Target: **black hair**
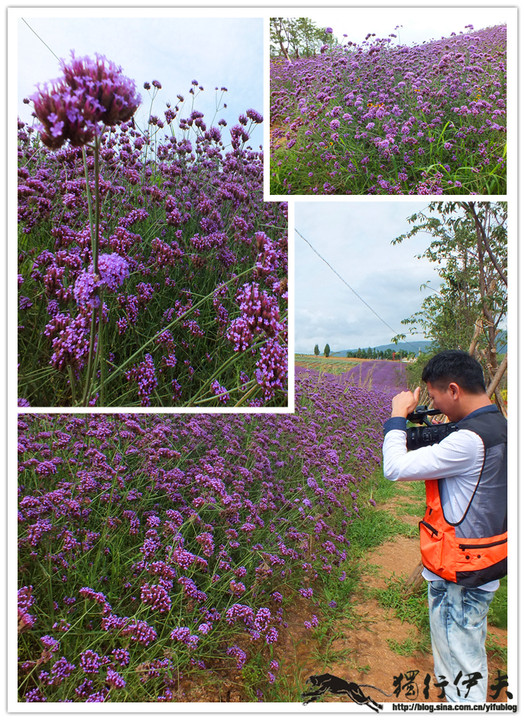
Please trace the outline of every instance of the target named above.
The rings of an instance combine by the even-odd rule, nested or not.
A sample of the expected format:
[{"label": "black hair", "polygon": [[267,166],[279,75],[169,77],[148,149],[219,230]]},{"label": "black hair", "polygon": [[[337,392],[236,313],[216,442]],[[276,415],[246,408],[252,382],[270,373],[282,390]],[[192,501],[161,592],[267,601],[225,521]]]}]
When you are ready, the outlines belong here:
[{"label": "black hair", "polygon": [[422,373],[422,380],[443,389],[451,382],[454,382],[466,391],[475,394],[486,392],[483,370],[479,362],[466,352],[458,350],[448,350],[439,353],[430,359],[425,366]]}]

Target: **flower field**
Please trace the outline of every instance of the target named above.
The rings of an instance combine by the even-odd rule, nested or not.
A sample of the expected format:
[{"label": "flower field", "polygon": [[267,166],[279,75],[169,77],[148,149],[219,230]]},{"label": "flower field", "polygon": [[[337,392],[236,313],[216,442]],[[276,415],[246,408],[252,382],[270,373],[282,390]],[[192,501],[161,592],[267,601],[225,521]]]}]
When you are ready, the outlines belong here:
[{"label": "flower field", "polygon": [[161,83],[144,83],[152,110],[146,130],[137,129],[132,116],[140,101],[133,82],[105,58],[74,58],[63,66],[64,78],[40,89],[30,100],[40,124],[32,126],[19,122],[18,145],[19,175],[19,405],[39,407],[86,406],[155,406],[160,407],[287,406],[287,204],[263,202],[263,154],[249,145],[251,131],[264,119],[254,108],[240,114],[238,123],[229,129],[219,115],[227,88],[217,89],[217,115],[208,121],[196,107],[202,87],[194,80],[186,97],[178,95],[176,105],[167,101],[164,112],[154,115]]},{"label": "flower field", "polygon": [[190,687],[218,684],[235,673],[247,700],[278,700],[282,678],[281,645],[287,622],[301,598],[310,605],[311,617],[304,625],[313,631],[322,616],[337,604],[329,589],[334,584],[348,597],[348,529],[360,519],[360,508],[370,500],[360,495],[361,484],[380,468],[382,429],[398,379],[379,372],[372,388],[305,370],[297,372],[295,415],[145,415],[20,415],[19,420],[19,572],[18,608],[20,701],[27,702],[165,702],[185,700]]},{"label": "flower field", "polygon": [[301,376],[306,373],[313,377],[320,377],[326,374],[331,380],[344,388],[350,385],[370,390],[380,388],[384,391],[394,394],[406,388],[406,368],[402,363],[388,360],[370,360],[362,361],[337,357],[326,358],[311,356],[302,356],[295,371]]},{"label": "flower field", "polygon": [[384,194],[397,195],[506,194],[506,27],[502,25],[477,31],[468,26],[465,33],[411,47],[393,45],[394,34],[379,40],[372,32],[359,47],[354,42],[328,50],[315,57],[294,59],[275,58],[271,60],[270,93],[271,135],[271,194]]}]

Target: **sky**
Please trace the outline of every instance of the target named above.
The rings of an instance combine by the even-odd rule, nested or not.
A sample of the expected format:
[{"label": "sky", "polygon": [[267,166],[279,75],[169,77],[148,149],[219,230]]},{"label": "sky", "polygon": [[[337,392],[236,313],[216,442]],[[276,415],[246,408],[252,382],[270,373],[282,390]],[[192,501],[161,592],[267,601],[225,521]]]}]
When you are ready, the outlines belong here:
[{"label": "sky", "polygon": [[[31,106],[22,104],[23,98],[33,94],[37,85],[61,76],[58,59],[69,59],[71,49],[79,56],[102,54],[122,68],[124,74],[134,80],[143,102],[134,119],[142,129],[150,113],[151,96],[143,87],[145,81],[159,80],[162,87],[154,102],[152,114],[162,116],[168,101],[175,107],[178,93],[187,98],[181,117],[190,115],[192,98],[196,109],[201,111],[208,126],[224,117],[230,127],[238,122],[239,115],[252,108],[263,114],[263,20],[256,17],[219,17],[219,11],[209,10],[204,18],[201,11],[189,10],[190,17],[175,17],[169,10],[139,11],[148,17],[129,17],[131,11],[121,10],[118,17],[101,17],[102,10],[71,11],[73,17],[65,17],[67,9],[53,8],[45,12],[26,7],[17,23],[18,37],[18,84],[17,111],[25,122],[30,120]],[[263,143],[262,126],[257,126],[250,143],[256,149]],[[194,99],[189,93],[194,79],[205,89]],[[217,102],[221,87],[227,88],[216,115]]]},{"label": "sky", "polygon": [[472,24],[476,30],[495,25],[508,23],[512,18],[516,19],[516,10],[507,8],[495,8],[413,7],[349,8],[328,8],[321,10],[301,10],[299,15],[311,18],[318,27],[331,27],[337,40],[342,43],[350,41],[360,44],[364,41],[368,33],[375,33],[378,38],[388,37],[392,33],[396,33],[396,38],[392,42],[407,45],[417,44],[434,39],[439,39],[452,33],[468,32],[464,26]]},{"label": "sky", "polygon": [[[413,227],[406,218],[429,207],[427,202],[403,201],[351,202],[314,202],[302,201],[295,204],[295,227],[354,290],[382,319],[378,318],[315,253],[299,235],[295,234],[295,352],[312,354],[316,343],[322,352],[327,342],[333,351],[372,347],[389,343],[394,336],[409,329],[400,322],[419,310],[423,300],[431,291],[419,287],[429,281],[433,290],[438,290],[440,282],[433,264],[426,260],[415,258],[428,246],[429,236],[423,233],[394,246],[390,242]],[[407,340],[418,342],[422,335],[413,337],[407,335]]]}]

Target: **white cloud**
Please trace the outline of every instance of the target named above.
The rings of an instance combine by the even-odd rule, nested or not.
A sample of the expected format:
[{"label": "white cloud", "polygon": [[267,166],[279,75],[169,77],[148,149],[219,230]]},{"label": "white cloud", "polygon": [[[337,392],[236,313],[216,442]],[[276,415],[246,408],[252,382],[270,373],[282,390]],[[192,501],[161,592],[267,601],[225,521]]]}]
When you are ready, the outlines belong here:
[{"label": "white cloud", "polygon": [[311,352],[315,343],[328,342],[334,351],[388,343],[395,334],[407,331],[401,321],[417,311],[428,290],[420,291],[420,286],[431,279],[435,288],[439,283],[434,266],[426,260],[419,260],[414,257],[426,248],[428,238],[420,234],[398,245],[390,244],[393,239],[411,229],[406,217],[426,208],[426,202],[378,201],[373,203],[367,202],[301,202],[296,204],[295,226],[352,289],[348,288],[344,283],[296,233],[295,238],[295,339],[297,352]]}]

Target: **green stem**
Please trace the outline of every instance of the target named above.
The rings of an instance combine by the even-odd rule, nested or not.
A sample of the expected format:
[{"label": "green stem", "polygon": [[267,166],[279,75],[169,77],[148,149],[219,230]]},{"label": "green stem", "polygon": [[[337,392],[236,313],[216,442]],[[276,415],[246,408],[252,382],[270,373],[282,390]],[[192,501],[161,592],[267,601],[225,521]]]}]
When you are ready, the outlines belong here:
[{"label": "green stem", "polygon": [[234,407],[238,407],[243,405],[244,402],[256,392],[259,386],[255,381],[254,384],[245,394],[235,405]]},{"label": "green stem", "polygon": [[[89,181],[85,148],[83,147],[84,168],[86,175],[86,183],[92,245],[93,273],[98,281],[98,262],[100,235],[100,223],[99,160],[100,138],[96,136],[93,148],[94,152],[95,198],[95,214],[93,231],[93,201],[89,188]],[[87,367],[84,390],[82,400],[82,406],[86,405],[89,400],[92,385],[97,364],[100,360],[100,331],[99,335],[99,342],[95,358],[96,324],[97,309],[93,306],[91,325]],[[99,331],[102,323],[102,303],[101,294],[97,286],[94,292],[94,300],[99,299],[100,316],[99,321]]]},{"label": "green stem", "polygon": [[82,148],[82,155],[83,159],[84,169],[86,184],[86,191],[88,207],[88,212],[90,232],[92,252],[92,256],[94,253],[95,238],[94,231],[93,213],[92,202],[92,198],[90,189],[88,169],[87,162],[86,147],[84,145]]},{"label": "green stem", "polygon": [[95,275],[98,275],[98,261],[100,238],[99,234],[100,218],[100,203],[99,180],[99,158],[100,138],[96,136],[94,147],[94,162],[95,184],[95,239],[93,257],[93,270]]},{"label": "green stem", "polygon": [[[241,353],[237,353],[227,359],[212,376],[208,383],[200,388],[197,392],[185,405],[188,406],[202,402],[202,396],[205,395],[208,389],[208,385],[214,380],[218,380],[222,372],[233,363],[236,362],[245,355],[251,353],[252,351],[261,347],[267,342],[268,338],[266,336],[263,340],[259,340]],[[206,398],[206,400],[213,399],[211,398]]]},{"label": "green stem", "polygon": [[86,405],[90,394],[90,390],[92,374],[94,349],[96,331],[95,333],[97,310],[94,306],[92,312],[89,347],[88,357],[88,361],[85,381],[84,390],[81,403],[81,407]]},{"label": "green stem", "polygon": [[[100,289],[100,294],[99,296],[100,300],[98,325],[97,348],[95,358],[94,369],[99,366],[101,381],[103,381],[105,377],[105,371],[106,367],[105,360],[103,356],[103,289]],[[103,396],[104,398],[104,394],[101,390],[100,397],[100,405],[104,406]]]},{"label": "green stem", "polygon": [[[200,306],[209,300],[217,290],[215,289],[181,315],[176,318],[169,323],[145,343],[112,372],[109,378],[104,382],[109,382],[118,376],[134,359],[142,354],[145,349],[153,343],[163,333],[173,327]],[[254,271],[255,266],[253,266],[223,283],[221,287],[225,287],[240,279],[242,277]],[[101,383],[93,389],[96,392],[101,390]]]},{"label": "green stem", "polygon": [[99,342],[98,349],[100,349],[100,354],[97,349],[97,353],[100,358],[100,379],[101,383],[100,388],[100,396],[99,405],[103,407],[105,406],[105,388],[106,374],[107,368],[106,359],[102,353],[103,341],[103,334],[102,313],[101,311],[99,322],[99,331],[98,338]]},{"label": "green stem", "polygon": [[68,366],[68,373],[70,382],[72,399],[72,404],[76,406],[76,390],[74,374],[71,366]]}]

